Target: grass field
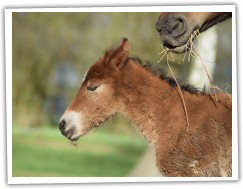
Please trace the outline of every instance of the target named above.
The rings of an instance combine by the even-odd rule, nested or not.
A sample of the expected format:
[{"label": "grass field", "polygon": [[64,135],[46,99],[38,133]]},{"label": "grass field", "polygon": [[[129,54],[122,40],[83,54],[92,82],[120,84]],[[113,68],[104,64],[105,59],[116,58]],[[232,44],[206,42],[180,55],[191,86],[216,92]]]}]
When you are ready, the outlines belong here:
[{"label": "grass field", "polygon": [[79,139],[77,146],[74,145],[61,135],[58,129],[52,129],[48,128],[39,130],[21,129],[15,127],[13,129],[12,164],[12,173],[14,177],[40,177],[44,176],[51,177],[57,177],[61,176],[68,177],[95,176],[93,177],[106,176],[114,177],[119,176],[126,176],[133,167],[146,147],[145,142],[140,138],[122,136],[114,135],[100,131],[93,132]]}]

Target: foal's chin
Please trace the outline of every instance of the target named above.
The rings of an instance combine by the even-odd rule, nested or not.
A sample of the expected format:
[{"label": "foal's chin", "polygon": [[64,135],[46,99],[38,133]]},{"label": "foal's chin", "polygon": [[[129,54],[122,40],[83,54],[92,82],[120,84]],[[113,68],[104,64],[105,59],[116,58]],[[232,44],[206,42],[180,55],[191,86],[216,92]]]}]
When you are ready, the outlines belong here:
[{"label": "foal's chin", "polygon": [[104,118],[99,119],[94,122],[89,121],[90,118],[84,118],[80,112],[76,112],[69,110],[67,110],[63,115],[60,120],[59,124],[59,128],[62,134],[63,135],[67,138],[72,141],[77,141],[80,137],[84,135],[91,130],[101,125],[106,121],[112,117],[112,114],[111,116],[107,116]]}]

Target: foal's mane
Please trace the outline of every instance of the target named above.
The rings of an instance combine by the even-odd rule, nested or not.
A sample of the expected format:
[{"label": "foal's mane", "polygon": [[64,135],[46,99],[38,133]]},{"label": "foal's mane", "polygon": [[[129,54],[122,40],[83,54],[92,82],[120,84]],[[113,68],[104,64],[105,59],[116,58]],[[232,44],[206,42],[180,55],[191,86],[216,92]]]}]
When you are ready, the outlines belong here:
[{"label": "foal's mane", "polygon": [[[137,63],[142,66],[148,71],[152,72],[154,75],[158,77],[162,80],[166,81],[170,86],[175,87],[177,86],[177,84],[174,78],[170,77],[168,77],[166,72],[164,68],[159,64],[155,64],[150,62],[151,61],[144,61],[142,60],[138,57],[129,57],[128,60],[132,60],[133,62]],[[181,81],[177,79],[177,81],[179,84],[181,89],[185,91],[187,91],[193,94],[205,94],[205,92],[198,89],[191,85],[187,84],[185,84]]]}]

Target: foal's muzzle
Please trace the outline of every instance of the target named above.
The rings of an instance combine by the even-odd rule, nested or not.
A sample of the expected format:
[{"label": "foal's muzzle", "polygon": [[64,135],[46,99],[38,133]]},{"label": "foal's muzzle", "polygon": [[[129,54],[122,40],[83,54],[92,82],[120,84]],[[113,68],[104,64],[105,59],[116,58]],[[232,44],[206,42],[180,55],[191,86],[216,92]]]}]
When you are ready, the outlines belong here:
[{"label": "foal's muzzle", "polygon": [[65,119],[61,119],[59,124],[59,128],[62,134],[63,135],[69,139],[69,140],[74,141],[78,140],[80,137],[81,136],[77,133],[79,133],[77,129],[78,128],[73,125],[68,124],[66,120]]}]

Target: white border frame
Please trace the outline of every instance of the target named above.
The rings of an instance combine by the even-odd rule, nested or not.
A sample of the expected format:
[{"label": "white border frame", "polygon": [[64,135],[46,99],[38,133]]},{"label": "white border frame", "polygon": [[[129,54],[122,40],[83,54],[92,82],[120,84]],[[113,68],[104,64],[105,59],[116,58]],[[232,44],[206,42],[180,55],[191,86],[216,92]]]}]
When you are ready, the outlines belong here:
[{"label": "white border frame", "polygon": [[[22,184],[57,183],[100,183],[135,182],[150,182],[173,181],[217,181],[238,180],[238,126],[237,122],[238,118],[237,105],[237,81],[236,58],[236,9],[235,5],[205,5],[201,6],[197,5],[198,6],[156,6],[112,7],[114,6],[106,7],[94,7],[72,8],[39,8],[9,9],[5,9],[5,41],[6,63],[6,81],[7,123],[7,154],[8,184]],[[233,113],[232,122],[232,171],[232,177],[12,177],[12,12],[164,12],[191,12],[192,10],[195,12],[232,12],[232,97],[233,95],[232,102]]]}]

